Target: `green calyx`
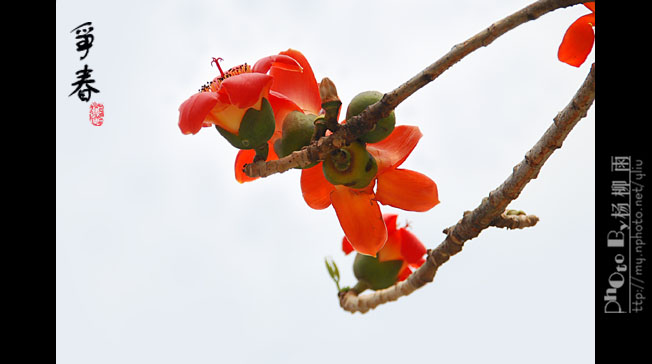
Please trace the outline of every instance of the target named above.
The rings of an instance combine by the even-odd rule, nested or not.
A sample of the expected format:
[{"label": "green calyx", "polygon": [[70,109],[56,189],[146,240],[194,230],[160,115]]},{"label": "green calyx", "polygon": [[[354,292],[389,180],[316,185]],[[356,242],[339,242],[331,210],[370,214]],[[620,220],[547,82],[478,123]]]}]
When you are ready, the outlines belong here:
[{"label": "green calyx", "polygon": [[338,185],[343,185],[350,188],[361,189],[367,187],[378,171],[378,167],[376,162],[372,155],[368,152],[363,144],[359,142],[353,142],[348,146],[332,151],[325,159],[323,163],[323,172],[325,177],[331,184]]},{"label": "green calyx", "polygon": [[[359,138],[362,141],[368,143],[375,143],[381,141],[391,134],[395,126],[396,121],[394,111],[390,111],[392,112],[386,117],[377,122],[373,129],[372,129]],[[346,118],[347,120],[358,115],[369,106],[381,100],[383,96],[382,92],[374,91],[365,91],[355,96],[350,103],[347,109]]]},{"label": "green calyx", "polygon": [[363,255],[358,253],[354,259],[353,268],[354,274],[362,287],[377,290],[387,288],[395,284],[398,278],[403,262],[402,260],[395,260],[380,262],[377,258],[366,255]]},{"label": "green calyx", "polygon": [[297,111],[292,111],[284,118],[282,129],[282,137],[274,143],[274,150],[279,157],[284,157],[310,144],[314,131],[314,121],[317,115],[307,114]]},{"label": "green calyx", "polygon": [[275,129],[275,122],[273,110],[269,102],[266,98],[262,98],[261,109],[257,110],[253,108],[249,108],[244,115],[239,128],[238,136],[216,125],[218,131],[230,144],[239,149],[257,149],[267,142],[273,134]]}]

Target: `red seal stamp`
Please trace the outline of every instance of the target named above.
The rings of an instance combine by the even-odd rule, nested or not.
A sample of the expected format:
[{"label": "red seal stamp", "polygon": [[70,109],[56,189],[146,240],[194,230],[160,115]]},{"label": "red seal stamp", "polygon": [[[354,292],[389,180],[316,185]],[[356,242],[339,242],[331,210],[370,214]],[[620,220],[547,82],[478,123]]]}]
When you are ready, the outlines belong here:
[{"label": "red seal stamp", "polygon": [[92,102],[90,106],[89,115],[89,119],[92,125],[96,126],[100,126],[103,124],[104,120],[104,105],[100,103],[94,102]]}]

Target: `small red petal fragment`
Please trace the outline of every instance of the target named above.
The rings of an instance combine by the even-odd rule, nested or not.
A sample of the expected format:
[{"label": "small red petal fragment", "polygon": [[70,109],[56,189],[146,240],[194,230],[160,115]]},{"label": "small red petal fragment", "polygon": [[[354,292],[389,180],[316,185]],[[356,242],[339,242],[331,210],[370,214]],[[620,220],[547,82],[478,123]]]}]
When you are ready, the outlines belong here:
[{"label": "small red petal fragment", "polygon": [[240,150],[236,156],[235,165],[235,179],[240,183],[250,182],[258,178],[256,177],[250,177],[244,173],[243,168],[245,164],[252,163],[256,153],[256,151],[252,149],[247,150]]},{"label": "small red petal fragment", "polygon": [[406,279],[411,275],[412,271],[409,266],[405,265],[404,265],[403,269],[400,272],[397,278],[398,283],[399,282],[402,281]]},{"label": "small red petal fragment", "polygon": [[343,237],[342,244],[342,248],[343,252],[347,255],[353,251],[355,250],[346,237]]},{"label": "small red petal fragment", "polygon": [[595,14],[589,14],[579,18],[570,26],[565,34],[558,51],[558,58],[559,60],[572,66],[578,67],[582,65],[592,50],[595,38],[593,27],[595,24]]}]

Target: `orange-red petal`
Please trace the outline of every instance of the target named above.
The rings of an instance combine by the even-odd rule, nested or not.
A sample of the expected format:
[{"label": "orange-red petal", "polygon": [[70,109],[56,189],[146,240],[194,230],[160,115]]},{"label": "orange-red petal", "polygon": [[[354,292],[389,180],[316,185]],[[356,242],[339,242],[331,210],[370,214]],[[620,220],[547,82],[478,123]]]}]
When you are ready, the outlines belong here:
[{"label": "orange-red petal", "polygon": [[393,214],[385,213],[387,214],[383,214],[383,219],[387,228],[388,232],[392,232],[397,230],[397,219],[398,215],[397,214]]},{"label": "orange-red petal", "polygon": [[387,232],[378,203],[373,198],[373,193],[366,190],[357,190],[346,187],[336,186],[331,193],[331,201],[338,217],[341,226],[348,240],[357,252],[366,255],[375,256],[385,243],[388,237]]},{"label": "orange-red petal", "polygon": [[595,2],[589,2],[582,4],[585,6],[589,9],[594,13],[595,13]]},{"label": "orange-red petal", "polygon": [[309,206],[314,209],[325,209],[331,205],[331,193],[334,189],[334,186],[327,181],[323,174],[322,168],[322,161],[316,165],[316,166],[302,170],[301,173],[300,183],[303,196],[304,199]]},{"label": "orange-red petal", "polygon": [[[243,169],[245,164],[252,163],[256,153],[255,150],[249,149],[251,150],[240,150],[236,156],[235,165],[235,177],[238,182],[241,183],[249,182],[257,179],[260,177],[250,177],[244,173]],[[272,144],[272,138],[268,142],[268,152],[267,161],[279,159],[277,155],[274,151]]]},{"label": "orange-red petal", "polygon": [[386,242],[382,249],[378,253],[377,257],[380,262],[388,261],[393,260],[404,260],[401,252],[402,238],[400,231],[395,229],[391,232],[389,226],[387,228],[388,232],[388,237]]},{"label": "orange-red petal", "polygon": [[272,77],[268,75],[259,73],[245,73],[227,78],[222,82],[221,87],[218,93],[228,96],[229,103],[239,108],[244,109],[251,107],[260,101],[261,97],[267,97],[272,83]]},{"label": "orange-red petal", "polygon": [[428,177],[418,172],[402,169],[394,169],[378,175],[377,180],[376,198],[380,203],[405,210],[422,212],[427,211],[439,203],[437,185]]},{"label": "orange-red petal", "polygon": [[396,127],[388,137],[377,143],[367,144],[367,151],[373,155],[378,165],[378,175],[389,169],[394,168],[402,164],[416,146],[422,135],[418,127],[405,125],[401,125]]},{"label": "orange-red petal", "polygon": [[401,237],[401,254],[406,262],[412,266],[417,267],[424,263],[424,256],[427,251],[425,247],[417,237],[405,228],[399,230]]},{"label": "orange-red petal", "polygon": [[343,252],[347,255],[353,251],[354,251],[354,249],[353,247],[345,236],[342,241],[342,248]]},{"label": "orange-red petal", "polygon": [[275,78],[272,85],[272,90],[280,93],[286,96],[292,100],[304,110],[317,115],[321,108],[321,98],[320,100],[318,85],[311,67],[304,55],[296,50],[290,49],[279,54],[288,56],[299,62],[304,71],[300,72],[291,71],[272,65],[269,74]]},{"label": "orange-red petal", "polygon": [[256,177],[249,177],[243,172],[243,168],[245,164],[252,163],[256,153],[256,151],[252,149],[247,150],[239,150],[239,151],[236,157],[235,164],[235,179],[240,183],[250,182],[258,178]]},{"label": "orange-red petal", "polygon": [[281,137],[282,133],[282,124],[286,116],[292,111],[302,111],[302,109],[291,100],[284,95],[274,91],[270,91],[269,96],[269,101],[271,106],[274,111],[274,115],[276,124],[275,129],[275,137]]},{"label": "orange-red petal", "polygon": [[593,47],[595,36],[593,28],[595,24],[595,14],[591,13],[579,18],[570,26],[565,34],[558,51],[558,59],[563,62],[573,66],[578,67],[583,64]]},{"label": "orange-red petal", "polygon": [[403,267],[399,273],[398,277],[397,278],[397,282],[403,281],[404,280],[408,278],[412,272],[412,271],[408,265],[404,263]]},{"label": "orange-red petal", "polygon": [[218,97],[217,93],[211,92],[202,92],[192,95],[190,98],[183,102],[179,108],[179,120],[178,124],[183,134],[195,134],[201,130],[205,118],[218,101]]},{"label": "orange-red petal", "polygon": [[284,55],[274,55],[263,58],[256,62],[252,68],[252,71],[256,73],[267,73],[271,67],[282,69],[289,71],[298,72],[302,72],[302,67],[296,60],[291,57]]}]

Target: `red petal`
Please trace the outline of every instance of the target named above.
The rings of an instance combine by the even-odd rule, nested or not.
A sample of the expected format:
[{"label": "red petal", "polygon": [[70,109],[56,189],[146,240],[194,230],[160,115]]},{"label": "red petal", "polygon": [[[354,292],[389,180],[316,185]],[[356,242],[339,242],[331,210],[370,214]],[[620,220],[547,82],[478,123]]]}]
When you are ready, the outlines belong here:
[{"label": "red petal", "polygon": [[583,64],[593,47],[595,37],[592,25],[595,25],[595,14],[589,14],[579,18],[570,26],[565,34],[558,51],[558,59],[563,62],[573,66],[578,67]]},{"label": "red petal", "polygon": [[430,178],[418,172],[402,169],[390,170],[377,176],[377,183],[376,198],[380,203],[405,210],[422,212],[427,211],[439,203],[437,186]]},{"label": "red petal", "polygon": [[272,84],[272,77],[265,74],[257,73],[244,73],[242,74],[230,77],[224,80],[218,93],[227,95],[230,103],[239,108],[244,109],[251,107],[260,101],[262,97],[268,97],[269,90]]},{"label": "red petal", "polygon": [[402,164],[416,146],[422,135],[418,127],[405,125],[401,125],[396,127],[390,135],[385,139],[377,143],[367,144],[367,149],[374,157],[378,165],[378,175],[387,169],[394,168]]},{"label": "red petal", "polygon": [[[378,260],[381,262],[393,260],[404,260],[401,252],[402,238],[400,231],[396,229],[394,224],[394,230],[390,230],[390,226],[387,223],[387,219],[384,220],[386,224],[388,232],[388,237],[386,242],[382,249],[378,253]],[[395,218],[394,223],[395,225]]]},{"label": "red petal", "polygon": [[417,267],[423,264],[424,260],[423,256],[425,255],[427,251],[425,247],[417,237],[408,230],[404,228],[399,229],[401,236],[401,253],[405,261],[409,264]]},{"label": "red petal", "polygon": [[[595,2],[589,2],[582,4],[585,6],[589,9],[594,13],[595,13]],[[594,25],[596,24],[594,23],[593,23]]]},{"label": "red petal", "polygon": [[353,251],[354,251],[353,247],[352,246],[346,237],[343,237],[342,244],[342,248],[343,252],[347,255]]},{"label": "red petal", "polygon": [[304,110],[317,115],[321,109],[321,98],[320,100],[318,85],[311,67],[305,57],[298,51],[291,49],[287,51],[279,53],[288,56],[299,62],[304,71],[300,73],[273,66],[268,73],[275,78],[272,85],[272,90],[280,93],[286,96],[292,100]]},{"label": "red petal", "polygon": [[270,91],[269,96],[269,101],[271,106],[274,111],[274,115],[276,123],[274,140],[282,136],[282,124],[284,120],[288,113],[292,111],[302,111],[302,109],[291,100],[284,95],[274,91]]},{"label": "red petal", "polygon": [[[252,163],[256,153],[255,150],[240,150],[236,156],[235,165],[235,177],[238,182],[241,183],[249,182],[257,179],[260,177],[250,177],[244,173],[243,169],[245,164]],[[274,152],[271,138],[268,142],[269,149],[268,154],[266,161],[274,160],[279,159],[276,153]]]},{"label": "red petal", "polygon": [[383,219],[387,228],[388,232],[396,231],[397,221],[397,214],[393,214],[385,213],[387,214],[383,214]]},{"label": "red petal", "polygon": [[397,283],[406,279],[411,275],[412,271],[408,265],[404,264],[403,268],[400,272],[397,278]]},{"label": "red petal", "polygon": [[190,98],[183,102],[179,108],[179,120],[178,124],[183,134],[195,134],[201,130],[204,120],[213,107],[218,103],[218,95],[213,92],[201,92],[193,95]]},{"label": "red petal", "polygon": [[388,237],[387,232],[378,203],[373,200],[373,193],[367,192],[367,190],[357,190],[346,187],[336,186],[331,195],[331,199],[332,203],[344,232],[347,238],[356,251],[362,254],[375,256],[385,243]]},{"label": "red petal", "polygon": [[302,72],[303,68],[301,66],[296,60],[291,57],[283,55],[273,55],[261,59],[254,64],[252,71],[258,73],[267,73],[271,67],[282,69],[295,72]]},{"label": "red petal", "polygon": [[322,169],[322,164],[320,161],[316,166],[302,170],[300,181],[303,198],[310,207],[314,209],[325,209],[331,205],[331,193],[334,189],[334,186],[325,179]]},{"label": "red petal", "polygon": [[235,179],[240,183],[250,182],[258,178],[256,177],[253,178],[248,176],[243,172],[243,168],[245,164],[252,163],[256,153],[256,151],[252,149],[247,150],[240,150],[236,156],[235,165]]}]

